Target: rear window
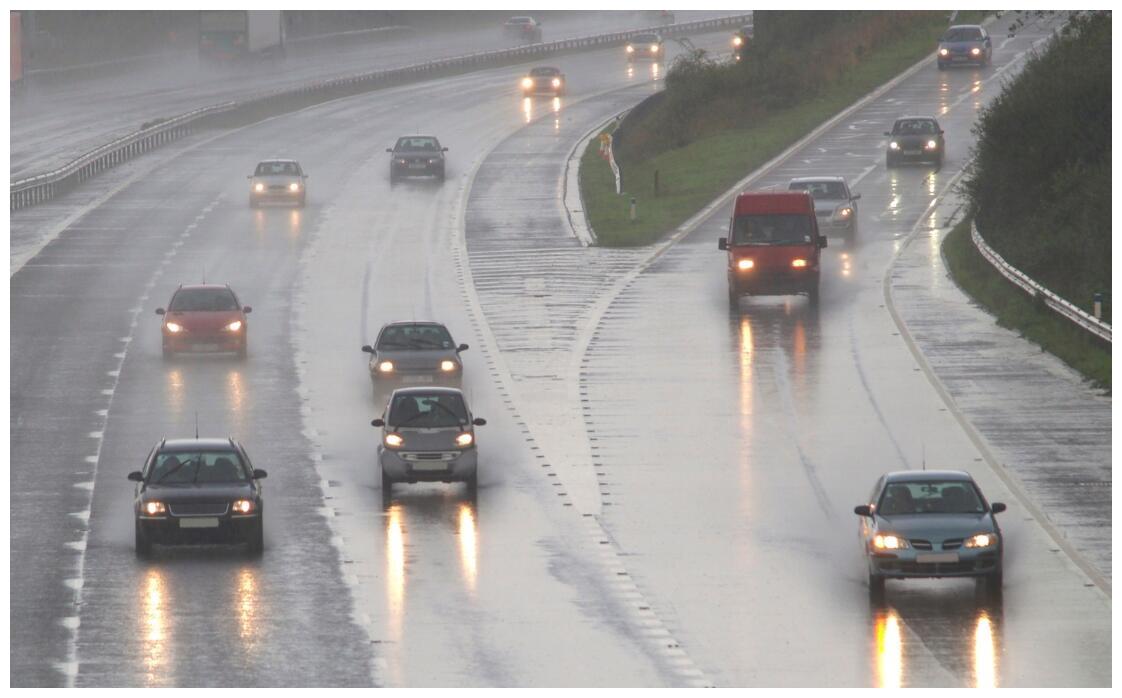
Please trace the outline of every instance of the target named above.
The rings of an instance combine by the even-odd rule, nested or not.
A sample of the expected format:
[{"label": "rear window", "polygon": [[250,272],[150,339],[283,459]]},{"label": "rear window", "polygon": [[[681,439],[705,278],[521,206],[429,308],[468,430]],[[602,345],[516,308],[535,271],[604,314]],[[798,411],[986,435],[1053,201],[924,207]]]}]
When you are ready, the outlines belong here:
[{"label": "rear window", "polygon": [[228,311],[235,311],[239,309],[237,299],[229,289],[220,288],[212,289],[181,289],[175,293],[169,306],[169,311],[185,312],[190,311],[211,311],[215,312]]},{"label": "rear window", "polygon": [[467,409],[461,396],[456,393],[432,394],[413,394],[395,395],[389,413],[388,424],[395,428],[403,427],[432,428],[461,426],[467,423]]},{"label": "rear window", "polygon": [[228,483],[245,482],[249,479],[249,474],[238,453],[232,450],[221,451],[200,451],[192,452],[182,451],[162,452],[157,455],[148,480],[153,483],[176,484]]},{"label": "rear window", "polygon": [[743,245],[747,244],[758,245],[807,244],[812,242],[813,229],[810,216],[798,214],[742,214],[734,218],[732,239],[734,244]]}]

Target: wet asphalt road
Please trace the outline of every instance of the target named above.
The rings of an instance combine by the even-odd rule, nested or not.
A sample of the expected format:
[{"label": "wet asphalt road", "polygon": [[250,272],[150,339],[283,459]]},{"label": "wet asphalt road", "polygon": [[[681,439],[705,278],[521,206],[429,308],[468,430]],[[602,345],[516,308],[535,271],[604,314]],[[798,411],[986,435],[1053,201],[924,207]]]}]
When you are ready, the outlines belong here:
[{"label": "wet asphalt road", "polygon": [[[613,52],[558,58],[573,87],[566,100],[520,102],[514,88],[519,69],[493,71],[336,102],[246,128],[190,151],[85,216],[12,277],[12,685],[981,685],[1110,684],[1110,607],[1014,503],[1005,517],[1009,567],[1003,600],[976,595],[971,582],[889,583],[889,604],[870,608],[863,585],[851,511],[883,470],[916,466],[921,442],[928,462],[971,469],[991,499],[1011,502],[921,377],[883,310],[882,278],[895,249],[945,183],[928,168],[883,170],[880,131],[900,111],[936,111],[951,137],[947,173],[961,165],[974,109],[995,94],[996,78],[955,104],[972,73],[922,71],[767,176],[764,185],[824,170],[860,179],[862,234],[855,248],[828,248],[822,308],[812,313],[801,299],[745,301],[740,316],[726,312],[722,258],[714,243],[725,209],[639,274],[643,252],[580,249],[555,221],[560,165],[579,135],[652,88]],[[465,390],[480,417],[481,486],[475,501],[456,486],[404,486],[384,509],[374,461],[376,405],[359,348],[387,321],[405,317],[442,319],[468,350]],[[132,556],[129,472],[159,437],[191,434],[196,409],[203,434],[234,433],[269,474],[266,555],[257,562],[217,546],[164,550],[144,564]],[[212,357],[161,360],[156,315],[177,282],[199,278],[229,280],[253,310],[249,361]],[[243,174],[262,153],[296,156],[310,173],[308,209],[247,209]],[[400,131],[435,132],[451,150],[448,182],[408,181],[389,190],[383,150]],[[997,69],[1028,41],[996,53]]]}]

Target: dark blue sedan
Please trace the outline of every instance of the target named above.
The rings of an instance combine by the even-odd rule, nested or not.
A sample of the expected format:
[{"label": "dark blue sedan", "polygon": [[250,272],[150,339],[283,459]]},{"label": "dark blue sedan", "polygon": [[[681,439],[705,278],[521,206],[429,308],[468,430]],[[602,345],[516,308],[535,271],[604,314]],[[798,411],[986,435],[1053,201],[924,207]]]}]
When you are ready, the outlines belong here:
[{"label": "dark blue sedan", "polygon": [[978,25],[958,25],[949,27],[939,40],[937,51],[937,68],[943,70],[952,65],[969,65],[984,66],[989,64],[992,59],[992,43],[990,37],[984,28]]}]

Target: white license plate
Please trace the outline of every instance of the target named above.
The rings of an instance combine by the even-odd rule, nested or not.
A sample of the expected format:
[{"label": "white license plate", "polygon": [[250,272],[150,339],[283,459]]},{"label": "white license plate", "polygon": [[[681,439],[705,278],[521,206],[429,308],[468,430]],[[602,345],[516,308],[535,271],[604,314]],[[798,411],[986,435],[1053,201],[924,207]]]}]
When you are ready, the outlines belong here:
[{"label": "white license plate", "polygon": [[423,163],[411,163],[408,165],[409,169],[425,169],[426,165]]},{"label": "white license plate", "polygon": [[417,383],[432,383],[434,378],[430,375],[417,375],[409,377],[409,381]]},{"label": "white license plate", "polygon": [[413,465],[413,469],[419,471],[441,471],[447,469],[447,464],[442,462],[415,462]]},{"label": "white license plate", "polygon": [[957,563],[959,559],[958,553],[930,553],[928,554],[917,554],[916,559],[916,563]]},{"label": "white license plate", "polygon": [[179,519],[180,528],[217,528],[219,525],[219,519],[215,517],[199,517],[195,518],[183,518]]}]

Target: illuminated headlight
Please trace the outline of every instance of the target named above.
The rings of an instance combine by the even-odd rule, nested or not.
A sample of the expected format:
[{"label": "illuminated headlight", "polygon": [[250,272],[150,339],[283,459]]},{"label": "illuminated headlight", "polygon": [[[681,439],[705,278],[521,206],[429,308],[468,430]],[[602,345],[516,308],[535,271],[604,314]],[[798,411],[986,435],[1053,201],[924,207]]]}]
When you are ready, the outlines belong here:
[{"label": "illuminated headlight", "polygon": [[891,141],[889,144],[889,148],[893,150],[898,150],[899,148],[899,143],[895,141]]},{"label": "illuminated headlight", "polygon": [[440,160],[436,158],[430,158],[428,161],[429,164],[437,164],[441,161]]},{"label": "illuminated headlight", "polygon": [[164,503],[159,501],[149,501],[143,504],[143,512],[149,516],[153,516],[166,514],[166,507]]},{"label": "illuminated headlight", "polygon": [[247,514],[252,513],[255,509],[255,504],[253,500],[245,499],[234,500],[231,506],[232,512],[236,514]]},{"label": "illuminated headlight", "polygon": [[403,446],[404,442],[403,437],[395,433],[387,433],[384,438],[384,444],[389,448],[399,448]]},{"label": "illuminated headlight", "polygon": [[935,140],[929,140],[925,145],[925,149],[931,150],[936,149],[938,144]]},{"label": "illuminated headlight", "polygon": [[241,320],[236,320],[224,326],[227,331],[236,332],[242,328],[243,324]]},{"label": "illuminated headlight", "polygon": [[977,47],[975,47],[971,49],[971,54],[975,56],[977,56],[981,54],[981,49]]},{"label": "illuminated headlight", "polygon": [[405,159],[400,159],[399,158],[398,163],[403,165],[407,164],[407,160]]},{"label": "illuminated headlight", "polygon": [[795,268],[805,268],[807,265],[807,260],[799,258],[800,259],[793,259],[791,265]]},{"label": "illuminated headlight", "polygon": [[559,78],[555,78],[551,80],[552,87],[556,88],[561,86],[561,81]]},{"label": "illuminated headlight", "polygon": [[528,89],[533,87],[534,81],[530,77],[526,77],[522,79],[521,84],[524,89]]},{"label": "illuminated headlight", "polygon": [[940,48],[938,52],[940,56],[944,56],[944,57],[949,55],[949,50],[946,48]]},{"label": "illuminated headlight", "polygon": [[177,323],[173,322],[166,322],[165,327],[169,333],[177,333],[183,330],[182,326]]},{"label": "illuminated headlight", "polygon": [[393,372],[395,367],[392,361],[383,361],[378,364],[377,368],[379,372],[388,373]]},{"label": "illuminated headlight", "polygon": [[451,360],[442,360],[440,364],[440,369],[445,372],[450,372],[455,370],[457,366],[455,362]]},{"label": "illuminated headlight", "polygon": [[734,47],[738,47],[742,45],[743,43],[743,38],[739,36],[735,36],[737,37],[734,37],[732,42]]},{"label": "illuminated headlight", "polygon": [[656,44],[652,44],[650,47],[650,51],[653,53],[657,53],[659,50],[659,46]]},{"label": "illuminated headlight", "polygon": [[630,44],[626,46],[626,52],[629,53],[633,53],[635,49],[634,50],[634,46]]},{"label": "illuminated headlight", "polygon": [[885,533],[876,535],[873,540],[873,545],[876,549],[883,550],[896,550],[905,549],[909,547],[907,540],[894,534]]},{"label": "illuminated headlight", "polygon": [[996,545],[998,539],[996,535],[992,533],[978,533],[967,538],[964,543],[965,548],[986,548]]},{"label": "illuminated headlight", "polygon": [[854,210],[850,207],[846,206],[841,208],[837,211],[837,216],[844,219],[848,219],[852,214]]},{"label": "illuminated headlight", "polygon": [[254,191],[258,192],[262,192],[265,190],[265,186],[263,183],[259,182],[254,184]]},{"label": "illuminated headlight", "polygon": [[293,183],[290,183],[288,188],[290,192],[295,192],[299,191],[300,187],[300,184],[296,182],[291,182]]},{"label": "illuminated headlight", "polygon": [[740,259],[737,263],[737,268],[741,270],[748,270],[754,268],[754,261],[751,259]]},{"label": "illuminated headlight", "polygon": [[469,432],[464,432],[455,437],[455,445],[462,448],[472,445],[473,441],[474,441],[473,434]]}]

